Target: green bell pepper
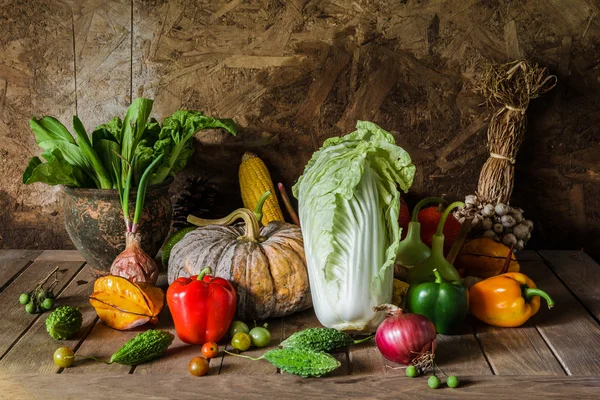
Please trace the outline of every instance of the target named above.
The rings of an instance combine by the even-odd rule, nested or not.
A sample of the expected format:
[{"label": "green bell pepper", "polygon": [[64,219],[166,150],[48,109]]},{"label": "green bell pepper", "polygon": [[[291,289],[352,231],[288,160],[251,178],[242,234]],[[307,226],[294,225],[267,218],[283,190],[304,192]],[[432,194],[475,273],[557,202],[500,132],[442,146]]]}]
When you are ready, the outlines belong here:
[{"label": "green bell pepper", "polygon": [[445,334],[451,334],[456,332],[462,324],[467,314],[469,305],[468,298],[468,292],[459,281],[448,282],[444,280],[438,270],[434,269],[435,282],[427,282],[419,284],[408,292],[407,301],[407,307],[410,312],[425,316],[431,320],[434,324],[438,333]]}]

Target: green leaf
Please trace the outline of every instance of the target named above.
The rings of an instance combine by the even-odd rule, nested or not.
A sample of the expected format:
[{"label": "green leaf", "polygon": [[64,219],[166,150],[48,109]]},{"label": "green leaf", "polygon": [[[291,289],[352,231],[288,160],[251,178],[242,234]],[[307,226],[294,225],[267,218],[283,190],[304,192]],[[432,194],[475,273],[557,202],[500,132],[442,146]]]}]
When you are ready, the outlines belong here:
[{"label": "green leaf", "polygon": [[87,159],[92,168],[91,168],[90,173],[100,184],[100,189],[108,189],[112,188],[112,181],[107,169],[106,170],[98,155],[92,146],[86,131],[83,125],[76,115],[73,118],[73,126],[77,136],[77,140],[82,153]]},{"label": "green leaf", "polygon": [[92,134],[92,144],[94,144],[96,139],[107,139],[112,140],[116,142],[120,145],[122,136],[122,121],[120,117],[115,117],[107,123],[100,125],[96,128]]},{"label": "green leaf", "polygon": [[43,142],[51,140],[54,141],[61,140],[75,145],[75,141],[70,133],[65,126],[53,117],[46,116],[41,119],[32,118],[30,121],[30,126],[34,133],[36,138],[36,142],[38,145]]},{"label": "green leaf", "polygon": [[59,184],[78,187],[86,187],[89,183],[85,174],[78,168],[73,166],[66,161],[60,150],[56,149],[51,152],[47,152],[42,155],[48,162],[44,163],[37,157],[33,157],[29,162],[28,166],[23,176],[23,183],[28,184],[40,182],[52,185],[57,185]]},{"label": "green leaf", "polygon": [[152,109],[153,101],[149,99],[141,98],[137,98],[132,103],[128,109],[122,125],[122,151],[121,155],[129,162],[132,160],[136,146],[142,139],[142,135],[145,129],[147,121],[150,115]]},{"label": "green leaf", "polygon": [[222,128],[235,136],[237,132],[237,127],[233,120],[229,119],[219,119],[205,116],[202,112],[180,110],[175,112],[172,116],[165,118],[158,140],[154,146],[154,155],[164,154],[164,158],[150,178],[150,183],[155,184],[163,181],[170,175],[174,175],[186,166],[193,153],[193,148],[192,139],[196,132],[205,129],[209,129]]}]

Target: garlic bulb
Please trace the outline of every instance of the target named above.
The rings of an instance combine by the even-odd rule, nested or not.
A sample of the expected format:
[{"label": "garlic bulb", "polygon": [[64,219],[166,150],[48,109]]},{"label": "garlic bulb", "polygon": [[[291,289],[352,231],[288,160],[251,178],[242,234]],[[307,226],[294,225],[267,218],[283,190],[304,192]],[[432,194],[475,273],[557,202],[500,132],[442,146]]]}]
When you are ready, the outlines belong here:
[{"label": "garlic bulb", "polygon": [[465,203],[466,207],[473,207],[477,206],[477,200],[478,200],[476,195],[467,195],[465,198]]},{"label": "garlic bulb", "polygon": [[514,227],[516,223],[515,218],[509,215],[503,215],[500,220],[501,220],[501,224],[506,228],[510,228]]},{"label": "garlic bulb", "polygon": [[520,224],[515,227],[514,226],[513,232],[516,237],[521,240],[522,240],[526,239],[529,234],[529,229],[528,225]]},{"label": "garlic bulb", "polygon": [[525,246],[525,244],[523,240],[518,240],[516,245],[515,248],[515,249],[521,251],[519,250],[523,250]]},{"label": "garlic bulb", "polygon": [[493,225],[493,224],[492,220],[488,218],[484,218],[483,222],[482,223],[482,228],[486,230],[492,229]]},{"label": "garlic bulb", "polygon": [[523,217],[522,212],[520,209],[513,208],[510,213],[515,220],[517,224],[523,221]]},{"label": "garlic bulb", "polygon": [[504,229],[503,225],[499,223],[495,223],[493,226],[493,231],[498,234],[502,233]]},{"label": "garlic bulb", "polygon": [[482,214],[487,217],[492,217],[494,214],[494,206],[491,204],[487,204],[482,210]]},{"label": "garlic bulb", "polygon": [[514,234],[510,233],[505,235],[504,236],[502,239],[502,243],[509,247],[512,245],[516,245],[517,243],[517,239]]},{"label": "garlic bulb", "polygon": [[509,207],[506,205],[502,203],[498,203],[495,207],[495,213],[500,216],[503,216],[507,214],[509,210]]},{"label": "garlic bulb", "polygon": [[520,223],[528,227],[530,232],[531,231],[532,231],[534,226],[533,222],[530,220],[525,220]]},{"label": "garlic bulb", "polygon": [[492,238],[492,239],[497,236],[495,232],[492,230],[487,230],[483,233],[483,237]]}]

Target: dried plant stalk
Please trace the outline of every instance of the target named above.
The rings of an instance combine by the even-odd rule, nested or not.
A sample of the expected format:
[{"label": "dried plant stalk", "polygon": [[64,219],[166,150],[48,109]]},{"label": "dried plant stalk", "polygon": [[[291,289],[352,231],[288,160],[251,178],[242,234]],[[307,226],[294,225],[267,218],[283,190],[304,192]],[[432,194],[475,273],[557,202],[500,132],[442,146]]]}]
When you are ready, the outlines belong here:
[{"label": "dried plant stalk", "polygon": [[490,105],[500,103],[500,107],[492,116],[488,129],[488,148],[490,156],[482,168],[479,179],[478,188],[478,194],[483,201],[489,203],[508,203],[513,190],[515,158],[519,148],[523,141],[527,125],[526,111],[530,101],[549,91],[556,85],[557,79],[555,75],[548,75],[546,68],[541,68],[537,64],[533,65],[523,60],[489,67],[484,76],[480,89],[486,98],[486,103]]}]

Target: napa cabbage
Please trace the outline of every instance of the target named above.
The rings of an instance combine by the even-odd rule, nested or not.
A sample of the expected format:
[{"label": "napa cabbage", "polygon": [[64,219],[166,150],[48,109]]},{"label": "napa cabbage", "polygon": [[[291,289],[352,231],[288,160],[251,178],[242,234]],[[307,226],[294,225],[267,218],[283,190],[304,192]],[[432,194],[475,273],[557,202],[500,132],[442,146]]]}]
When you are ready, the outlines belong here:
[{"label": "napa cabbage", "polygon": [[322,148],[313,154],[297,184],[293,188],[293,192],[299,203],[299,213],[303,234],[312,298],[317,317],[324,326],[343,330],[373,332],[385,317],[384,313],[376,313],[371,309],[376,305],[392,302],[393,268],[401,232],[398,222],[400,202],[400,191],[407,191],[413,183],[415,168],[408,153],[396,144],[392,135],[373,123],[365,121],[357,121],[356,131],[342,137],[336,137],[326,140]]}]

